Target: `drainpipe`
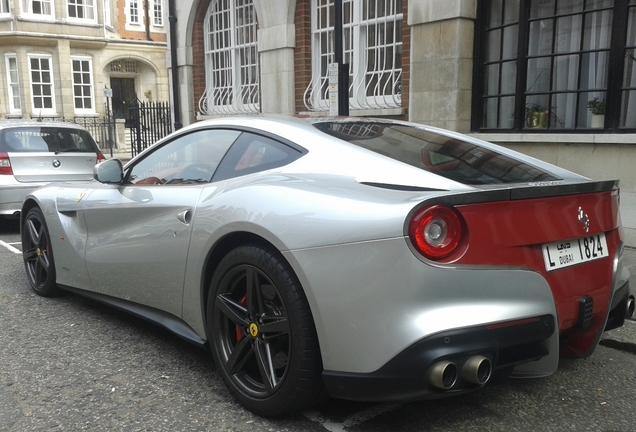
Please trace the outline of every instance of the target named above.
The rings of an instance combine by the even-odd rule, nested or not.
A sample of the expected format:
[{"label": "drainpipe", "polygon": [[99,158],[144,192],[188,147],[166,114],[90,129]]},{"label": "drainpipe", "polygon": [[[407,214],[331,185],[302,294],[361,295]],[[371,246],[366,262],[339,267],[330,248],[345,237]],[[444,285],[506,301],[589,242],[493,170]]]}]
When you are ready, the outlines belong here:
[{"label": "drainpipe", "polygon": [[146,39],[148,41],[152,41],[150,29],[151,24],[149,10],[149,1],[151,0],[145,0],[144,3],[145,25]]},{"label": "drainpipe", "polygon": [[175,0],[168,0],[169,14],[169,32],[170,46],[171,68],[171,75],[173,103],[174,127],[174,131],[179,130],[182,126],[180,112],[180,98],[178,72],[177,49],[176,26],[177,20],[175,8]]}]

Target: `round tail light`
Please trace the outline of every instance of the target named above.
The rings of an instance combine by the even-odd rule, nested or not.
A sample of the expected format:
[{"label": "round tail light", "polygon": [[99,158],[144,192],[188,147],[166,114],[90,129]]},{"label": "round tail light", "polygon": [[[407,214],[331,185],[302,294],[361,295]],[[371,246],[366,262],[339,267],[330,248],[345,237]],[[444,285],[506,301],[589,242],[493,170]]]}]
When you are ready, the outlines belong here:
[{"label": "round tail light", "polygon": [[457,249],[461,242],[465,232],[462,217],[456,210],[450,207],[442,205],[435,205],[420,209],[414,213],[409,223],[408,232],[411,241],[414,246],[425,258],[433,260],[440,260],[448,257]]}]

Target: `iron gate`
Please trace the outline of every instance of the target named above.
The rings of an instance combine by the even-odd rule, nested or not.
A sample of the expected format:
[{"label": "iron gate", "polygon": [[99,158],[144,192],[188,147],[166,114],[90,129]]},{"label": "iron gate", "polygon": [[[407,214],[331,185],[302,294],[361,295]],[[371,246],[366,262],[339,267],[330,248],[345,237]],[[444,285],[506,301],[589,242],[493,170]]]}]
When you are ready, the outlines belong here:
[{"label": "iron gate", "polygon": [[172,132],[171,123],[171,111],[168,102],[143,102],[137,99],[128,106],[130,121],[131,152],[133,157],[160,139]]}]

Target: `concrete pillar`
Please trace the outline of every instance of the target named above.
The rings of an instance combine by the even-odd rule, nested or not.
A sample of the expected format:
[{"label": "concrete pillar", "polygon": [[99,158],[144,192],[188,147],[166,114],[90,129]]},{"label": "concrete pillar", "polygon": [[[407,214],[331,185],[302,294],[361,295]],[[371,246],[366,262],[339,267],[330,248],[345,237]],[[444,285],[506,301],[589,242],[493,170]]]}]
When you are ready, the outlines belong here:
[{"label": "concrete pillar", "polygon": [[[58,114],[68,119],[72,119],[75,115],[74,110],[74,100],[72,74],[70,51],[70,41],[67,39],[58,39],[57,46],[57,58],[59,70],[59,76],[55,76],[54,70],[54,83],[56,103],[56,109]],[[53,56],[53,61],[56,61],[55,56]]]},{"label": "concrete pillar", "polygon": [[295,114],[294,98],[295,94],[294,58],[295,38],[294,12],[296,5],[296,0],[269,0],[265,2],[254,2],[256,10],[259,27],[257,38],[260,57],[260,66],[261,112],[266,113]]},{"label": "concrete pillar", "polygon": [[408,4],[408,21],[411,31],[411,67],[409,113],[409,120],[462,132],[469,132],[470,127],[473,60],[474,20],[476,16],[477,0],[411,0]]}]

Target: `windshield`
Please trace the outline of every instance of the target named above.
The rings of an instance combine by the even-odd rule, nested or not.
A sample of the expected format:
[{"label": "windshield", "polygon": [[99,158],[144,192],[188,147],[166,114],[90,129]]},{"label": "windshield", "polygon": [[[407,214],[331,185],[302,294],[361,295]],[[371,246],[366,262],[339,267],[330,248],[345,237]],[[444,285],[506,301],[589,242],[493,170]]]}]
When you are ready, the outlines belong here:
[{"label": "windshield", "polygon": [[388,123],[353,122],[324,122],[314,123],[315,127],[327,134],[407,164],[464,184],[476,185],[560,180],[551,174],[536,167],[481,146],[412,126]]},{"label": "windshield", "polygon": [[89,152],[94,153],[97,151],[96,146],[90,134],[85,130],[62,127],[39,127],[19,127],[7,129],[0,131],[0,151],[7,152]]}]

